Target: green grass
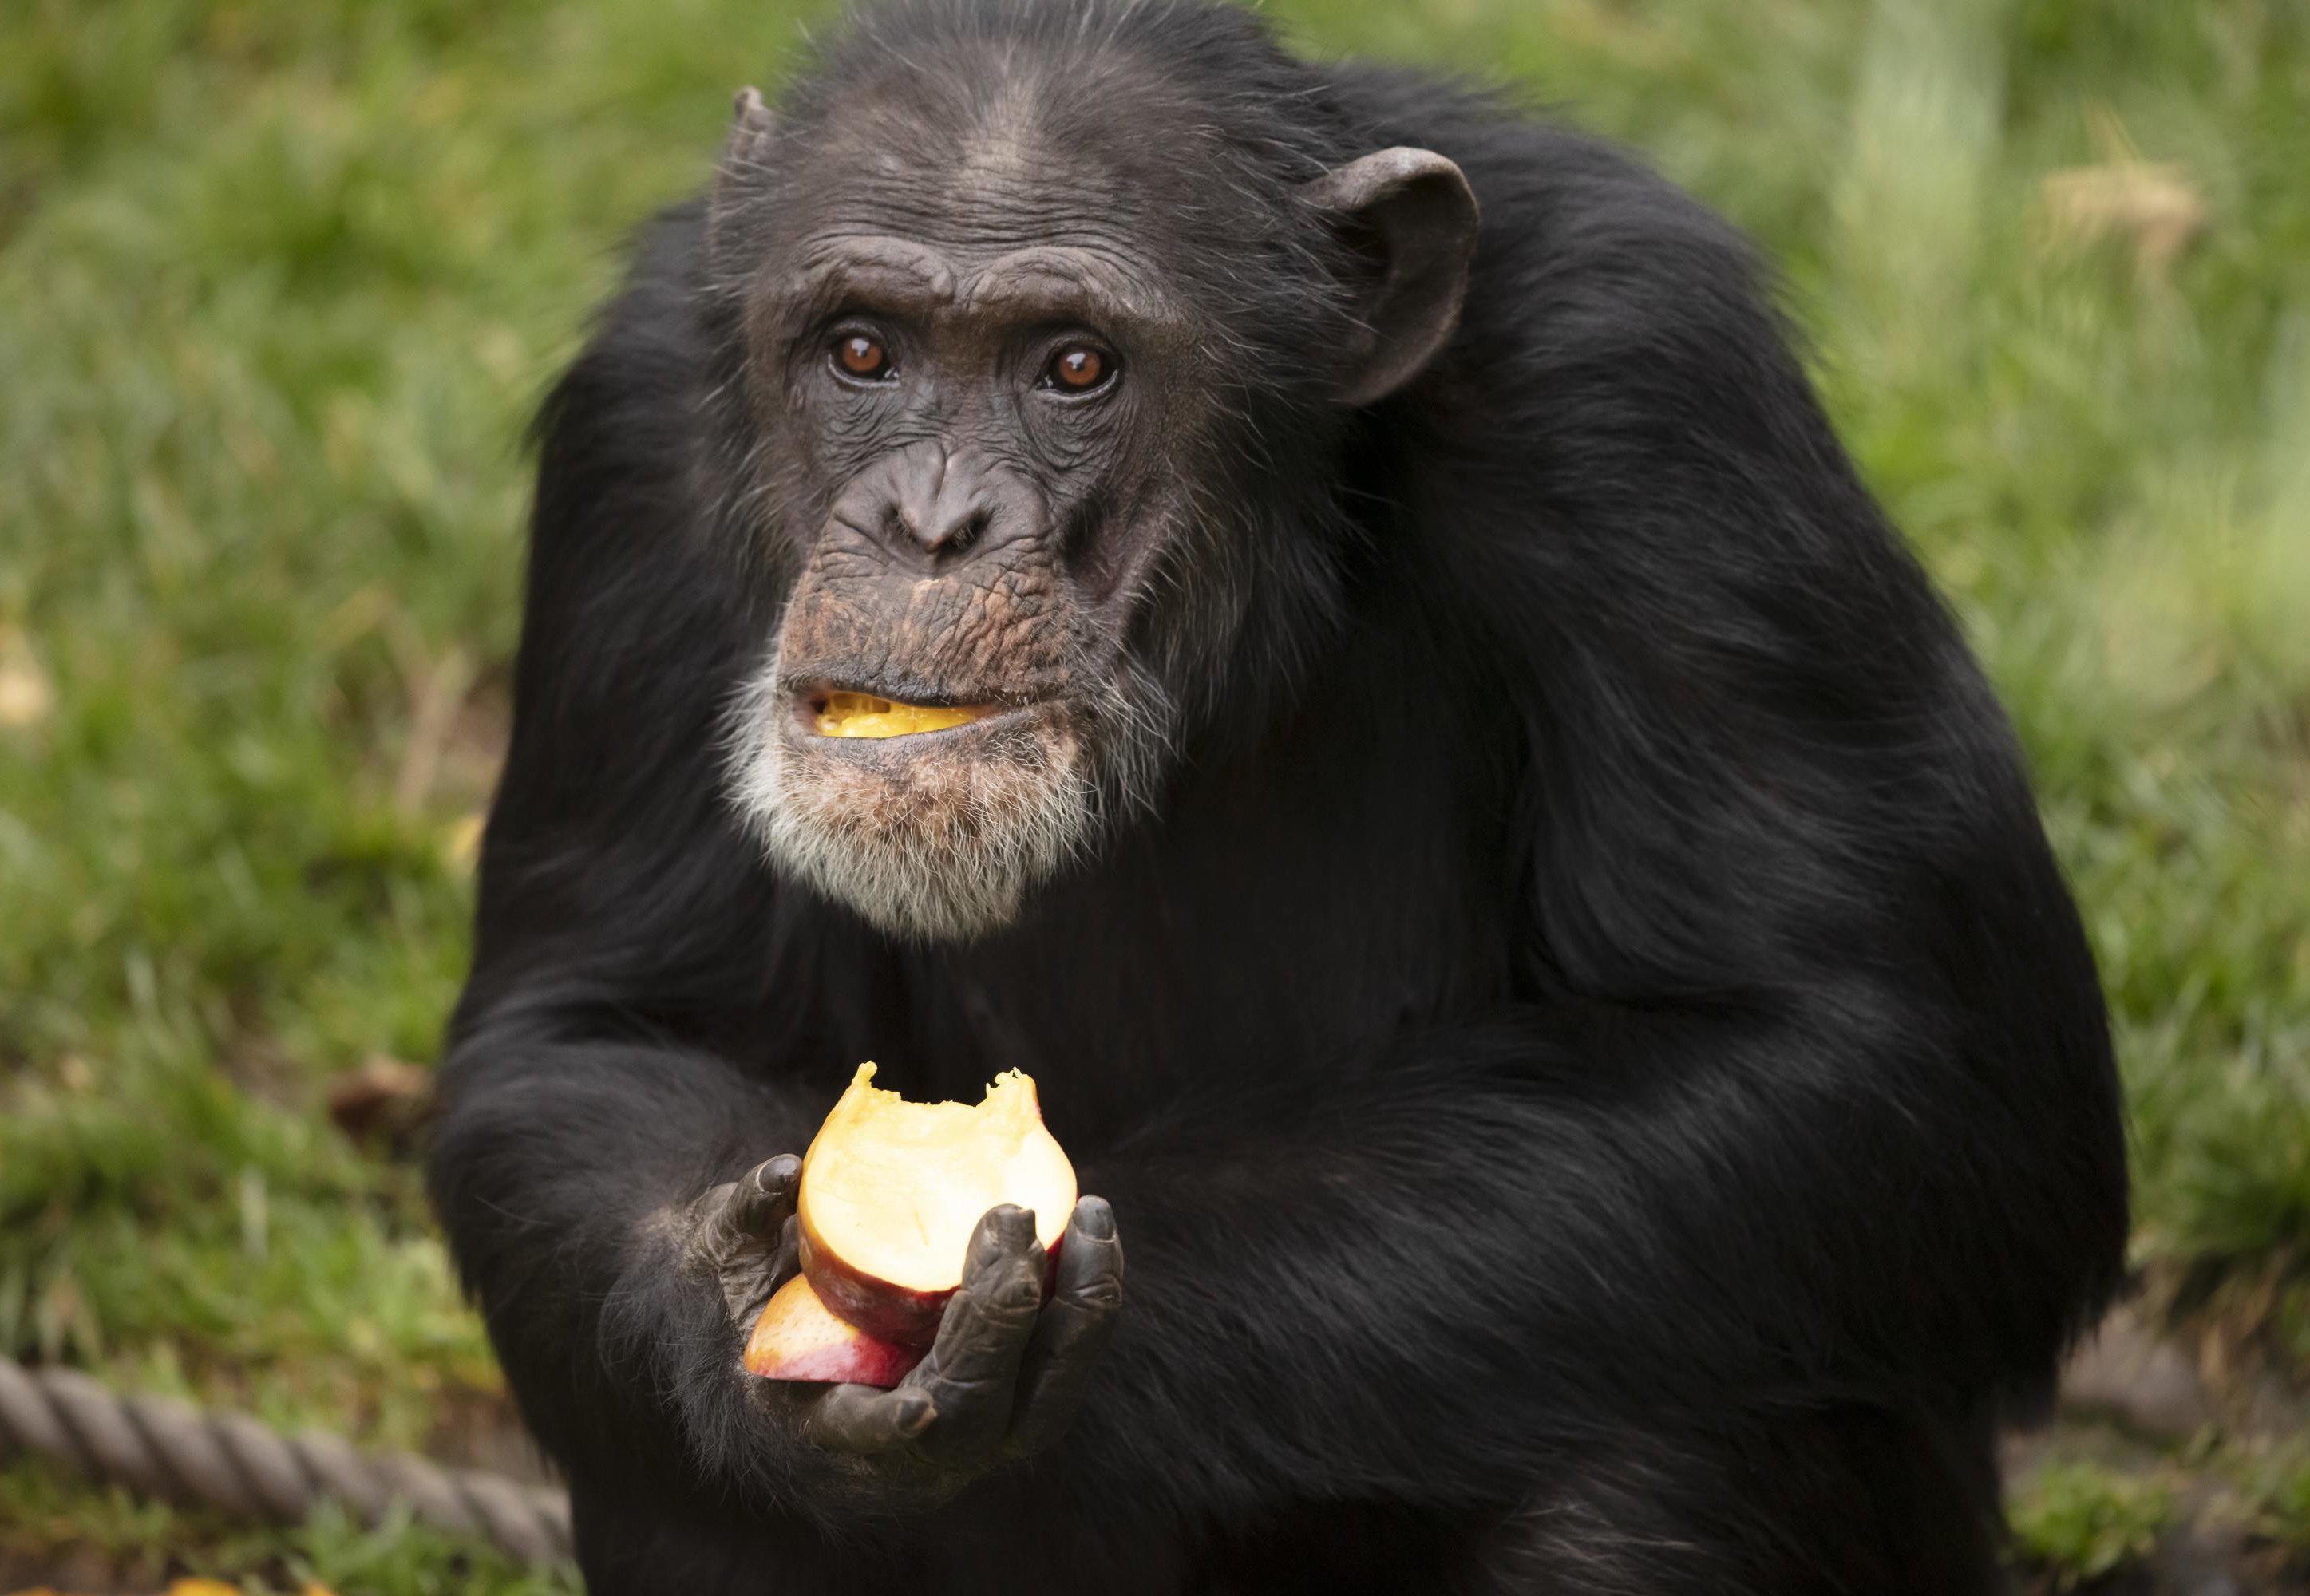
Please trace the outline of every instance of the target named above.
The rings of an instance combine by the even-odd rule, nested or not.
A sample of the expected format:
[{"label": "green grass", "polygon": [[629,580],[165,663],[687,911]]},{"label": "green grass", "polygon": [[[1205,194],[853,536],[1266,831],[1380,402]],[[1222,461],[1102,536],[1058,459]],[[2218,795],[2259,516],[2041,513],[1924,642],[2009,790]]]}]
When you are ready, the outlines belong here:
[{"label": "green grass", "polygon": [[2171,1491],[2159,1481],[2128,1476],[2085,1462],[2047,1466],[2034,1476],[2010,1514],[2016,1551],[2028,1561],[2052,1568],[2054,1589],[2066,1592],[2094,1581],[2152,1551],[2158,1534],[2175,1514]]},{"label": "green grass", "polygon": [[[323,1084],[371,1054],[430,1058],[467,948],[460,827],[485,802],[517,612],[525,415],[613,275],[620,239],[705,175],[737,82],[775,82],[794,53],[797,8],[759,1],[15,0],[0,19],[0,1349],[396,1445],[425,1445],[499,1388],[484,1341],[456,1294],[408,1162],[344,1141],[321,1111]],[[2254,1281],[2274,1336],[2310,1364],[2310,1313],[2294,1279],[2310,1243],[2310,195],[2299,162],[2310,108],[2310,20],[2276,0],[2111,6],[2090,0],[1279,0],[1271,12],[1302,41],[1502,73],[1649,155],[1755,231],[1779,263],[1838,420],[1867,473],[1946,586],[2015,712],[2106,967],[2133,1109],[2141,1259],[2170,1279]],[[30,1514],[21,1473],[0,1496],[0,1545],[110,1536],[131,1547],[209,1546],[221,1569],[289,1568],[311,1537],[250,1543],[84,1494]],[[2076,166],[2117,166],[2119,195],[2203,207],[2187,247],[2158,259],[2135,223],[2062,225],[2047,178]],[[404,1533],[330,1567],[349,1589],[456,1588],[453,1552]]]}]

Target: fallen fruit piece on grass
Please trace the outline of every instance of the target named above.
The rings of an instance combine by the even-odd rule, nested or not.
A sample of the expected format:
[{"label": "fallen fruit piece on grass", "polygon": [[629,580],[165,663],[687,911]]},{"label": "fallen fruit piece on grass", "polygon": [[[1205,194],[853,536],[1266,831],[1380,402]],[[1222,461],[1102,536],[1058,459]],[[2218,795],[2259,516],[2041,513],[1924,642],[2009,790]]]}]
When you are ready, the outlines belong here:
[{"label": "fallen fruit piece on grass", "polygon": [[926,1347],[934,1336],[946,1301],[959,1287],[971,1234],[988,1210],[1009,1203],[1033,1210],[1038,1242],[1055,1253],[1076,1202],[1073,1167],[1043,1123],[1032,1079],[1014,1070],[998,1076],[979,1105],[913,1103],[872,1084],[875,1065],[862,1065],[805,1152],[797,1202],[801,1265],[829,1310],[873,1335],[907,1346]]},{"label": "fallen fruit piece on grass", "polygon": [[882,1387],[894,1386],[924,1357],[922,1351],[878,1339],[838,1317],[822,1302],[805,1276],[797,1274],[773,1294],[751,1334],[742,1361],[750,1372],[768,1378],[803,1382],[854,1383]]}]

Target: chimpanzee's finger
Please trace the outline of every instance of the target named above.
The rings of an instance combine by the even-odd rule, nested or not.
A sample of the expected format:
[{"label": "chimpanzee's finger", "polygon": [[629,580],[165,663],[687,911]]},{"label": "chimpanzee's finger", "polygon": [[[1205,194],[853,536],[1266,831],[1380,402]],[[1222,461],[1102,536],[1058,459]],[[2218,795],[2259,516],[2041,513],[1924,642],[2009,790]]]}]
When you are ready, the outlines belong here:
[{"label": "chimpanzee's finger", "polygon": [[934,1398],[939,1421],[925,1436],[925,1449],[938,1454],[966,1454],[991,1448],[1008,1432],[1020,1358],[1034,1330],[1041,1301],[1045,1259],[1031,1211],[1003,1204],[982,1217],[969,1245],[961,1287],[948,1303],[932,1350],[902,1383],[927,1391]]},{"label": "chimpanzee's finger", "polygon": [[798,1427],[804,1439],[833,1450],[859,1453],[885,1453],[911,1442],[939,1416],[935,1400],[926,1390],[902,1387],[890,1391],[860,1384],[831,1384],[803,1409]]},{"label": "chimpanzee's finger", "polygon": [[801,1158],[790,1153],[767,1159],[737,1183],[737,1189],[725,1212],[729,1227],[738,1235],[760,1242],[775,1242],[794,1204],[801,1172]]},{"label": "chimpanzee's finger", "polygon": [[792,1212],[801,1161],[792,1155],[780,1155],[763,1163],[736,1180],[714,1188],[701,1200],[702,1221],[697,1233],[699,1248],[719,1263],[777,1239],[786,1217]]},{"label": "chimpanzee's finger", "polygon": [[1085,1196],[1079,1200],[1061,1245],[1056,1279],[1020,1365],[1012,1437],[1029,1448],[1047,1444],[1065,1430],[1114,1330],[1123,1304],[1125,1262],[1113,1210],[1101,1197]]},{"label": "chimpanzee's finger", "polygon": [[736,1181],[709,1192],[702,1201],[706,1215],[697,1233],[696,1251],[718,1276],[725,1300],[734,1320],[749,1328],[769,1296],[795,1270],[793,1209],[801,1161],[789,1154],[768,1160]]}]

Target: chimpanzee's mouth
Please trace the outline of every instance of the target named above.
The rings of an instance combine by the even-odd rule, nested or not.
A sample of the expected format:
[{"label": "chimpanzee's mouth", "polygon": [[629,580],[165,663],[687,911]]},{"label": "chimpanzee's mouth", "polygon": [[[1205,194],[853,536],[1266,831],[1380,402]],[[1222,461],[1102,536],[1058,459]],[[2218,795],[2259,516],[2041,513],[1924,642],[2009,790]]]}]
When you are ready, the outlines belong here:
[{"label": "chimpanzee's mouth", "polygon": [[1096,723],[1062,695],[978,681],[857,681],[804,676],[782,681],[768,672],[733,707],[729,797],[781,876],[808,884],[891,935],[962,941],[1013,920],[1029,889],[1093,844],[1101,818]]},{"label": "chimpanzee's mouth", "polygon": [[827,690],[810,694],[803,707],[806,727],[818,737],[883,739],[937,732],[977,722],[996,713],[996,706],[977,705],[939,706],[911,704],[862,692],[841,690]]}]

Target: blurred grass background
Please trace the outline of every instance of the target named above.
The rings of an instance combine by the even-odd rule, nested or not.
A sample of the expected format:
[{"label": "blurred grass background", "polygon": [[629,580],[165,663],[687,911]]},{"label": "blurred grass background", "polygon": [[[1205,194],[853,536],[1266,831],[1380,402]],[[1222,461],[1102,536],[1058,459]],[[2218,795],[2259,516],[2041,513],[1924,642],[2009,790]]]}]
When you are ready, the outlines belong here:
[{"label": "blurred grass background", "polygon": [[[630,230],[706,176],[735,84],[779,79],[816,4],[760,0],[13,0],[0,10],[0,1351],[393,1445],[458,1453],[503,1417],[490,1350],[456,1291],[404,1136],[348,1137],[326,1109],[330,1084],[371,1060],[430,1060],[466,955],[471,832],[491,781],[517,621],[525,417],[612,278]],[[1844,435],[1957,605],[2018,719],[2095,938],[2123,1038],[2139,1179],[2138,1256],[2158,1297],[2291,1381],[2310,1363],[2310,11],[2285,0],[1275,0],[1267,10],[1297,41],[1502,75],[1647,155],[1755,232],[1777,261]],[[22,1466],[0,1477],[0,1552],[97,1547],[124,1566],[330,1580],[346,1592],[553,1588],[423,1535],[326,1523],[268,1537],[75,1489]],[[2310,1541],[2310,1463],[2282,1447],[2243,1463],[2269,1532]]]}]

